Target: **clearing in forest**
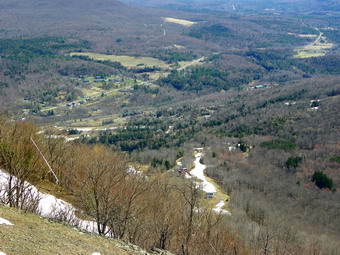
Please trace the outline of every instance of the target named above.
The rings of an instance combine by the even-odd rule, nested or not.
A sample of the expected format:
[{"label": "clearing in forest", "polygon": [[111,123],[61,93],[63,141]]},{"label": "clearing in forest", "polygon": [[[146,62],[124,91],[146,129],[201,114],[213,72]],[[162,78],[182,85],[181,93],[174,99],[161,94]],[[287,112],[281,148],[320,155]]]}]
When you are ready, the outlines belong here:
[{"label": "clearing in forest", "polygon": [[196,153],[195,155],[195,159],[194,163],[195,167],[190,171],[190,177],[194,177],[198,179],[199,180],[198,184],[201,185],[201,189],[207,194],[211,193],[214,194],[211,200],[206,202],[208,203],[213,207],[213,211],[217,212],[215,213],[230,215],[230,212],[225,209],[226,205],[226,204],[229,200],[229,196],[225,194],[219,186],[214,180],[210,178],[205,176],[204,171],[207,167],[205,165],[201,163],[202,155],[203,157],[202,153]]},{"label": "clearing in forest", "polygon": [[110,55],[97,53],[83,52],[74,52],[69,54],[71,55],[69,56],[85,56],[95,60],[118,62],[119,62],[124,66],[128,68],[137,68],[150,67],[167,68],[170,66],[164,62],[164,61],[149,57],[138,57],[128,56]]},{"label": "clearing in forest", "polygon": [[165,23],[166,22],[173,23],[181,25],[188,27],[192,26],[192,25],[196,24],[196,22],[180,19],[172,18],[166,17],[168,18],[164,18]]},{"label": "clearing in forest", "polygon": [[293,33],[289,33],[287,34],[292,35],[302,38],[315,38],[319,35],[315,34],[299,34]]},{"label": "clearing in forest", "polygon": [[303,47],[299,48],[295,50],[296,54],[293,56],[296,58],[303,58],[318,57],[326,55],[327,51],[334,47],[334,44],[328,42],[326,37],[324,37],[322,32],[320,32],[320,33],[313,42]]}]

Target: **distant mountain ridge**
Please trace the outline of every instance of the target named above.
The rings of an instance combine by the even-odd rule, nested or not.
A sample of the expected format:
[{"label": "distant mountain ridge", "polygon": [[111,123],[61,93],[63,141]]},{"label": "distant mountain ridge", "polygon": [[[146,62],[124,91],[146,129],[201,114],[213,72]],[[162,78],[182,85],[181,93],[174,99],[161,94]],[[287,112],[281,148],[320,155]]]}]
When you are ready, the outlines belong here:
[{"label": "distant mountain ridge", "polygon": [[182,8],[188,10],[188,7],[190,10],[205,11],[214,9],[217,11],[235,11],[240,9],[255,9],[260,10],[276,8],[278,9],[283,8],[296,8],[302,11],[340,11],[340,0],[309,0],[307,4],[305,0],[266,0],[262,1],[256,0],[239,0],[241,1],[228,0],[224,1],[220,0],[182,0],[184,1],[176,0],[148,0],[144,1],[136,0],[121,0],[126,3],[140,6],[161,8],[180,9]]},{"label": "distant mountain ridge", "polygon": [[141,24],[141,20],[149,20],[154,17],[161,22],[161,17],[156,14],[142,8],[128,5],[116,0],[107,0],[89,1],[73,0],[69,1],[63,0],[55,0],[39,1],[30,0],[26,1],[22,0],[16,0],[9,2],[5,0],[0,0],[0,26],[2,30],[0,32],[0,38],[7,37],[27,36],[31,37],[48,36],[72,36],[81,37],[86,40],[97,37],[98,33],[89,35],[89,31],[107,31],[105,36],[117,37],[110,34],[109,30],[114,30],[113,33],[125,33],[122,29],[126,27],[125,31],[130,31],[130,34],[135,34],[134,28]]},{"label": "distant mountain ridge", "polygon": [[74,6],[80,8],[78,7],[102,6],[104,5],[108,7],[113,6],[125,6],[127,5],[117,0],[102,0],[92,1],[72,0],[68,0],[70,1],[64,0],[26,0],[28,1],[20,0],[14,0],[10,2],[9,2],[5,0],[1,0],[0,2],[0,6],[3,7],[18,7],[23,6],[30,7],[28,6],[37,7],[59,7],[57,8],[65,7],[69,7]]}]

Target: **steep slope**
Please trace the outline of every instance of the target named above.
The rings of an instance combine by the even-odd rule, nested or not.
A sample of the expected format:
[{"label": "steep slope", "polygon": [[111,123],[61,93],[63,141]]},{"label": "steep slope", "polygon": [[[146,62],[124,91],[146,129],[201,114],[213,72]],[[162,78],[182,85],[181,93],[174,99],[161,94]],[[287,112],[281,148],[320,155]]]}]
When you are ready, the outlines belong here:
[{"label": "steep slope", "polygon": [[0,225],[0,243],[1,251],[7,254],[36,254],[38,253],[42,255],[53,254],[91,254],[95,252],[98,252],[102,254],[114,254],[121,255],[134,254],[131,252],[127,251],[122,248],[124,245],[112,239],[108,239],[93,235],[81,232],[67,225],[49,220],[44,219],[44,218],[0,205],[0,217],[1,217],[9,221],[15,225]]},{"label": "steep slope", "polygon": [[18,255],[35,254],[43,255],[56,254],[64,254],[73,255],[86,254],[125,255],[172,254],[165,251],[159,250],[154,253],[149,253],[135,245],[129,244],[122,241],[103,237],[83,232],[68,225],[63,223],[43,218],[33,214],[28,213],[12,208],[0,204],[0,254],[5,254],[9,255],[14,254]]}]

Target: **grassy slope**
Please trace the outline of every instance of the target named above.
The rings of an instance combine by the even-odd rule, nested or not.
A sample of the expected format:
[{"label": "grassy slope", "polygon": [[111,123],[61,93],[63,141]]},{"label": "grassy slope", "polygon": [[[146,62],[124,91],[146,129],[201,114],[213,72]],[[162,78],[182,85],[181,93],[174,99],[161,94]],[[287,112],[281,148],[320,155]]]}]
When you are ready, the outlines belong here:
[{"label": "grassy slope", "polygon": [[132,254],[118,247],[123,244],[121,244],[114,240],[81,232],[67,225],[48,220],[38,216],[0,205],[0,217],[5,218],[15,225],[14,226],[0,225],[0,251],[4,252],[9,255],[14,254],[18,255],[23,254],[27,255],[34,254],[44,255],[51,254],[66,254],[70,255],[75,254],[91,254],[95,252],[99,252],[102,254],[108,254],[123,255]]}]

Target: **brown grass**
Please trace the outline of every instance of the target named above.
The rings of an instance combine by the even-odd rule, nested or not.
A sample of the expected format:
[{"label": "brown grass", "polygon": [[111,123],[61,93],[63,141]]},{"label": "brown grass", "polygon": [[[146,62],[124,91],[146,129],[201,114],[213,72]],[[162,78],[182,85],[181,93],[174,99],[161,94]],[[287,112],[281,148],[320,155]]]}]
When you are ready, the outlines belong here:
[{"label": "brown grass", "polygon": [[0,217],[5,218],[15,225],[14,226],[0,225],[0,251],[10,255],[30,255],[32,254],[47,255],[53,254],[76,255],[84,254],[89,255],[95,252],[98,252],[102,254],[123,255],[132,254],[118,247],[120,245],[116,240],[104,238],[99,236],[81,232],[65,224],[55,222],[35,215],[22,212],[18,210],[0,205]]}]

